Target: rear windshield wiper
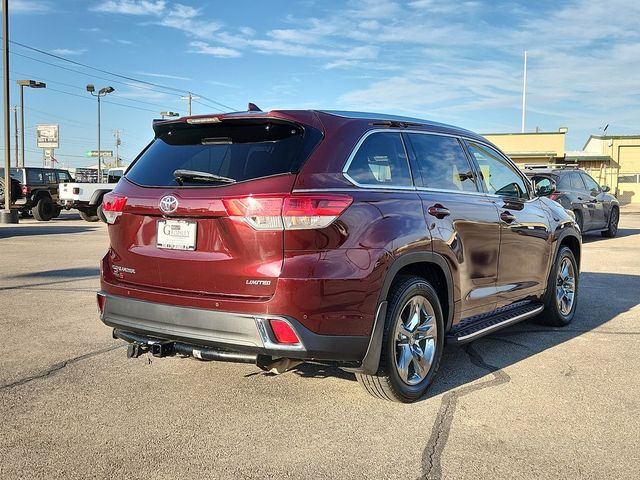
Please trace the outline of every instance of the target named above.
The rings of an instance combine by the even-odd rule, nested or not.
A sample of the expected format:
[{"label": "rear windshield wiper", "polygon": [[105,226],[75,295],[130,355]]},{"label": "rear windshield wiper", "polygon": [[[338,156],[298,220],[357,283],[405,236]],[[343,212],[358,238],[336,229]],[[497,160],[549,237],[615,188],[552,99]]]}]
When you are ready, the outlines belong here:
[{"label": "rear windshield wiper", "polygon": [[209,182],[214,183],[235,183],[237,180],[227,177],[221,176],[207,172],[189,170],[185,169],[178,169],[173,172],[174,177],[180,185],[183,185],[185,179],[197,181]]}]

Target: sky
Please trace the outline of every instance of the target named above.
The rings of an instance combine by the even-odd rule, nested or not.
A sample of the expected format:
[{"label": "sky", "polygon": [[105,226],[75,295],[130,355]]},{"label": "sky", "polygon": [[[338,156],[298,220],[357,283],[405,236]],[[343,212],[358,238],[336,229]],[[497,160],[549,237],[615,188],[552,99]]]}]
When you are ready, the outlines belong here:
[{"label": "sky", "polygon": [[640,134],[640,2],[629,0],[589,1],[471,1],[459,2],[432,0],[394,1],[346,0],[197,1],[131,0],[9,0],[11,105],[18,104],[17,78],[47,82],[47,89],[25,89],[26,165],[41,165],[42,153],[35,144],[35,124],[57,123],[60,127],[60,148],[54,152],[60,166],[81,167],[94,163],[84,152],[97,149],[97,102],[86,90],[86,84],[116,89],[102,100],[102,150],[115,150],[113,131],[121,131],[121,157],[129,163],[153,137],[152,120],[162,111],[187,112],[186,101],[180,98],[190,92],[201,97],[193,101],[193,114],[246,109],[249,101],[264,109],[332,109],[381,112],[423,118],[452,124],[482,133],[520,132],[524,51],[528,51],[526,131],[553,131],[568,126],[567,150],[581,149],[590,134],[611,134]]}]

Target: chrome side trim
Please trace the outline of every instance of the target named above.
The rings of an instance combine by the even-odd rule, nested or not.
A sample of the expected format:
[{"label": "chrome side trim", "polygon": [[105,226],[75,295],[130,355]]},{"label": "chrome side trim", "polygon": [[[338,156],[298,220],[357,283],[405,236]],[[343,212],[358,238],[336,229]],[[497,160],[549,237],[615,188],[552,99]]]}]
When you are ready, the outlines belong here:
[{"label": "chrome side trim", "polygon": [[531,317],[541,312],[544,308],[544,306],[540,306],[535,309],[529,312],[524,313],[512,318],[506,320],[502,322],[487,327],[481,330],[475,332],[471,334],[460,337],[456,337],[456,342],[464,342],[469,341],[475,338],[483,336],[487,334]]},{"label": "chrome side trim", "polygon": [[[432,135],[448,137],[457,139],[461,139],[483,145],[488,148],[495,149],[491,144],[483,142],[479,139],[461,134],[454,134],[439,132],[435,132],[411,129],[403,129],[399,128],[389,129],[381,129],[379,128],[366,131],[352,150],[342,170],[343,176],[353,184],[361,188],[372,188],[377,190],[381,189],[404,190],[414,190],[422,188],[413,186],[392,186],[365,184],[361,184],[354,180],[347,172],[354,158],[362,144],[369,136],[378,133],[387,133],[391,132],[428,135]],[[411,167],[404,139],[401,137],[410,174],[413,181],[413,171]],[[453,192],[460,193],[459,191],[450,190]],[[436,188],[430,190],[438,191]],[[475,192],[464,192],[467,193],[477,193]],[[480,194],[485,192],[476,192]]]}]

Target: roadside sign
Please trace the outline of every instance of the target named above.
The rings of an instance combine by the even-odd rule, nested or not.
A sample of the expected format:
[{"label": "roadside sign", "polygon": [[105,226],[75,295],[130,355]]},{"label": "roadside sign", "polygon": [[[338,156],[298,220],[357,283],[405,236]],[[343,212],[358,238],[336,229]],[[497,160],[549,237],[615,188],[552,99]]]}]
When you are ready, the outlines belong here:
[{"label": "roadside sign", "polygon": [[113,151],[111,150],[108,151],[104,150],[103,151],[91,150],[92,151],[88,151],[84,154],[88,157],[113,157]]},{"label": "roadside sign", "polygon": [[36,126],[36,132],[37,148],[50,148],[55,149],[59,148],[59,126],[56,124],[41,124]]}]

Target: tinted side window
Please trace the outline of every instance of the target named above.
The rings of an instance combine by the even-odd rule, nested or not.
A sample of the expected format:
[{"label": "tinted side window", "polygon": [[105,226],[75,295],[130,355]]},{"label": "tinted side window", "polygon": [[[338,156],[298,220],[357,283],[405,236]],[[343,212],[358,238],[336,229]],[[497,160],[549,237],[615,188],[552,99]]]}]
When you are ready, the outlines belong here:
[{"label": "tinted side window", "polygon": [[579,174],[575,173],[572,173],[568,176],[570,177],[570,181],[571,189],[574,190],[584,191],[585,190],[585,186]]},{"label": "tinted side window", "polygon": [[420,186],[438,189],[466,191],[477,191],[472,169],[459,141],[455,138],[437,135],[419,134],[407,134],[406,136],[416,158],[417,170],[414,174],[416,186]]},{"label": "tinted side window", "polygon": [[395,132],[386,133],[375,133],[368,136],[361,145],[355,155],[347,171],[348,175],[357,183],[369,185],[400,186],[411,186],[412,182],[406,155],[400,134]]},{"label": "tinted side window", "polygon": [[599,185],[590,176],[586,174],[580,174],[583,180],[586,185],[588,191],[599,191],[600,189]]},{"label": "tinted side window", "polygon": [[45,182],[43,172],[41,169],[28,169],[27,172],[27,183],[30,184],[44,184]]},{"label": "tinted side window", "polygon": [[56,184],[57,182],[56,172],[54,171],[45,171],[44,174],[46,183],[49,184]]},{"label": "tinted side window", "polygon": [[59,171],[58,172],[58,182],[62,183],[66,182],[70,182],[70,177],[68,173],[67,172]]},{"label": "tinted side window", "polygon": [[571,175],[565,174],[561,174],[557,183],[557,188],[560,190],[570,190],[572,189],[571,182]]},{"label": "tinted side window", "polygon": [[472,154],[478,164],[482,178],[488,192],[492,194],[523,199],[529,199],[528,192],[523,179],[517,172],[515,168],[491,148],[473,143],[468,143],[470,153]]}]

